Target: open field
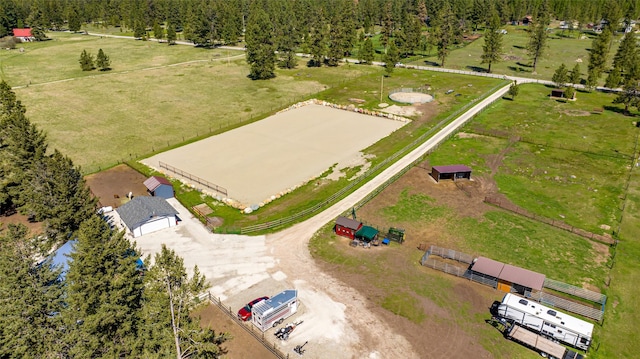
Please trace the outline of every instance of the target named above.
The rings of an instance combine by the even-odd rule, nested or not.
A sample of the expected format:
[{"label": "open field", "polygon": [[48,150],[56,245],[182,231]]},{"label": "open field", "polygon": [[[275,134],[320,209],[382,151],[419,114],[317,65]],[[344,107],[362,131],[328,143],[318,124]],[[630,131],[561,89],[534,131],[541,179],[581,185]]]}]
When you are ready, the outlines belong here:
[{"label": "open field", "polygon": [[[595,34],[585,32],[581,38],[576,38],[577,32],[573,33],[571,37],[564,36],[560,30],[551,31],[548,43],[548,47],[545,51],[543,57],[538,61],[536,73],[532,73],[531,63],[526,48],[528,41],[528,35],[527,28],[523,26],[506,26],[507,34],[503,36],[503,61],[492,64],[492,73],[534,78],[546,80],[550,80],[557,68],[564,62],[570,71],[576,63],[580,64],[582,79],[587,80],[588,50],[591,46]],[[463,47],[451,51],[445,62],[445,67],[450,68],[471,71],[486,72],[487,64],[481,64],[482,47],[485,40],[481,37]],[[412,58],[406,63],[416,65],[424,65],[439,66],[440,62],[435,54],[426,58]],[[609,58],[611,62],[622,37],[618,36],[614,39]],[[600,84],[604,84],[606,73],[600,80]]]},{"label": "open field", "polygon": [[[331,169],[338,173],[350,167],[364,166],[366,162],[360,151],[400,128],[408,122],[379,117],[315,104],[308,104],[269,117],[263,120],[165,152],[143,160],[145,164],[175,178],[175,174],[160,168],[160,161],[225,188],[228,192],[227,197],[245,206],[267,203]],[[194,183],[196,187],[216,195],[212,190]]]},{"label": "open field", "polygon": [[[490,317],[487,307],[503,294],[490,288],[484,296],[469,296],[470,291],[483,292],[487,288],[470,282],[466,291],[451,290],[460,285],[460,279],[420,266],[418,261],[423,252],[414,250],[419,244],[436,245],[492,258],[546,274],[550,278],[602,292],[609,296],[603,326],[596,325],[595,344],[589,354],[589,358],[634,357],[638,349],[635,341],[624,334],[637,331],[634,295],[638,294],[631,279],[639,268],[633,262],[640,250],[632,239],[640,232],[636,210],[640,201],[633,181],[628,195],[625,190],[638,130],[633,125],[634,118],[622,116],[610,104],[613,96],[601,94],[579,94],[576,103],[560,103],[546,99],[547,88],[537,85],[525,85],[516,101],[499,101],[470,122],[462,132],[445,143],[429,156],[427,163],[411,170],[358,211],[358,218],[383,230],[393,225],[407,230],[407,243],[370,251],[349,247],[347,239],[335,236],[329,225],[312,240],[310,247],[313,254],[327,271],[369,296],[380,310],[399,315],[393,323],[418,351],[426,351],[424,334],[418,338],[414,333],[426,333],[436,320],[442,333],[464,333],[471,346],[479,345],[496,358],[535,358],[537,354],[504,339],[484,321]],[[627,198],[625,214],[616,261],[610,259],[615,249],[526,218],[496,209],[482,202],[485,196],[499,196],[539,215],[562,220],[575,226],[599,233],[611,233],[617,229],[623,198]],[[428,173],[429,165],[466,164],[473,168],[473,181],[435,183]],[[445,335],[431,334],[429,342],[446,343]],[[542,146],[522,142],[524,138],[539,140]],[[590,114],[594,107],[607,108],[602,114]],[[464,350],[457,350],[449,357],[465,357]],[[609,274],[609,266],[615,262],[614,269]]]}]

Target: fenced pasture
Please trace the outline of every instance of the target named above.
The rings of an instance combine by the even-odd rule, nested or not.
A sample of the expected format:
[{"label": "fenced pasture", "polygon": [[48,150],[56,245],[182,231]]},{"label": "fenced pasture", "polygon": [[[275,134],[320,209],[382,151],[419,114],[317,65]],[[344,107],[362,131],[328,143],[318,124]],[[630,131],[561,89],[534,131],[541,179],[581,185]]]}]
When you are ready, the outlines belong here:
[{"label": "fenced pasture", "polygon": [[[303,68],[279,72],[277,77],[267,82],[250,80],[246,77],[249,72],[243,58],[237,59],[238,52],[223,50],[208,50],[184,46],[170,46],[153,42],[95,37],[77,34],[48,33],[54,40],[45,42],[24,44],[25,52],[1,51],[2,75],[12,86],[25,86],[15,89],[18,98],[26,105],[28,118],[47,133],[51,147],[60,149],[88,174],[151,153],[250,122],[333,85],[375,70],[369,67],[350,67],[314,69]],[[110,56],[113,70],[106,72],[82,72],[77,60],[83,48],[96,52],[100,47]]]},{"label": "fenced pasture", "polygon": [[[536,73],[532,73],[531,61],[527,53],[528,34],[526,26],[506,26],[507,34],[503,36],[503,56],[502,61],[492,64],[492,73],[541,79],[550,80],[555,70],[563,63],[571,70],[576,63],[580,64],[583,79],[587,78],[588,50],[591,46],[594,34],[588,31],[578,38],[577,30],[571,34],[557,30],[551,31],[547,49],[537,63]],[[483,52],[484,37],[480,37],[466,46],[453,50],[446,59],[445,67],[454,69],[481,72],[485,72],[488,64],[481,64],[481,56]],[[410,65],[439,65],[440,63],[434,52],[431,57],[411,59]],[[614,40],[611,47],[611,54],[615,54],[622,36],[618,35]],[[600,83],[604,84],[605,76],[601,76]]]},{"label": "fenced pasture", "polygon": [[[286,193],[321,174],[337,163],[339,171],[345,165],[350,166],[363,150],[404,125],[408,122],[354,112],[316,104],[307,104],[275,115],[243,127],[156,155],[142,161],[149,166],[161,170],[159,163],[179,166],[182,171],[223,188],[229,194],[222,194],[246,206],[267,202]],[[196,187],[202,185],[201,181],[196,181]],[[172,172],[180,178],[179,174]]]}]

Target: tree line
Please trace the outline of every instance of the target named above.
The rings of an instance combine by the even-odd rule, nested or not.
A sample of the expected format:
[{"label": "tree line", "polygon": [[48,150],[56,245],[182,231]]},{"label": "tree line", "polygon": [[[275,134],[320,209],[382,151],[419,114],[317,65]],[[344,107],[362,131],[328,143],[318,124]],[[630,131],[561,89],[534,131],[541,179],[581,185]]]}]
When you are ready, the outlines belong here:
[{"label": "tree line", "polygon": [[[25,108],[5,82],[0,82],[0,215],[19,211],[44,224],[44,233],[35,236],[23,225],[9,224],[0,228],[0,358],[145,357],[216,358],[225,352],[222,344],[229,339],[228,334],[200,328],[198,319],[189,316],[196,295],[206,289],[205,278],[195,267],[193,276],[188,276],[181,258],[164,246],[152,261],[147,257],[142,268],[137,262],[139,254],[122,232],[112,230],[109,225],[96,211],[96,203],[86,186],[80,171],[69,158],[56,150],[48,150],[46,135],[27,119]],[[51,265],[50,250],[72,239],[76,241],[67,272],[63,276],[60,268]]]}]

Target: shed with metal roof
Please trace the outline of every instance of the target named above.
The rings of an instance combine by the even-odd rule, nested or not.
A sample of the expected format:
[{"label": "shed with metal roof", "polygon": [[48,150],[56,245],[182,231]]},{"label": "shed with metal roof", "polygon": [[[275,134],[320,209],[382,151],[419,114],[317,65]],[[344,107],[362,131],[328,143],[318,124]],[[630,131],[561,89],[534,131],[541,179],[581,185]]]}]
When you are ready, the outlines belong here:
[{"label": "shed with metal roof", "polygon": [[434,179],[438,182],[442,179],[450,179],[454,180],[463,179],[471,179],[471,174],[472,170],[470,167],[463,165],[450,165],[446,166],[433,166],[431,174]]},{"label": "shed with metal roof", "polygon": [[354,239],[357,231],[363,227],[362,223],[356,220],[341,216],[336,219],[335,227],[334,225],[334,230],[336,234],[342,236],[352,239]]},{"label": "shed with metal roof", "polygon": [[159,197],[140,196],[135,198],[118,208],[116,210],[123,224],[128,230],[134,238],[156,231],[175,226],[177,223],[177,216],[178,212],[163,198]]},{"label": "shed with metal roof", "polygon": [[489,282],[493,283],[496,288],[507,293],[514,291],[524,295],[533,290],[537,291],[541,291],[544,285],[545,275],[522,268],[500,262],[484,257],[478,257],[473,261],[470,271],[474,274],[484,277]]},{"label": "shed with metal roof", "polygon": [[166,199],[174,197],[174,190],[172,185],[170,181],[165,178],[157,176],[152,176],[143,182],[148,192],[152,196],[160,197]]}]

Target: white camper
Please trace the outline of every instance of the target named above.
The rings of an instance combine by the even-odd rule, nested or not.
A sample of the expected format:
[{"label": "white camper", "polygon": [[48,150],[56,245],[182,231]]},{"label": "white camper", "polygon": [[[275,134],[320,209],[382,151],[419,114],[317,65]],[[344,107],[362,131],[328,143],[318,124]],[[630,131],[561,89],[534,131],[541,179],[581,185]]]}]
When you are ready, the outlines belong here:
[{"label": "white camper", "polygon": [[510,322],[518,324],[544,336],[557,340],[579,349],[587,351],[591,343],[594,326],[595,325],[542,305],[539,303],[508,293],[507,293],[501,302],[494,302],[491,308],[492,315],[505,319]]},{"label": "white camper", "polygon": [[282,323],[287,318],[296,313],[298,307],[297,290],[286,290],[269,299],[259,302],[252,307],[252,316],[251,320],[253,324],[263,331]]}]

